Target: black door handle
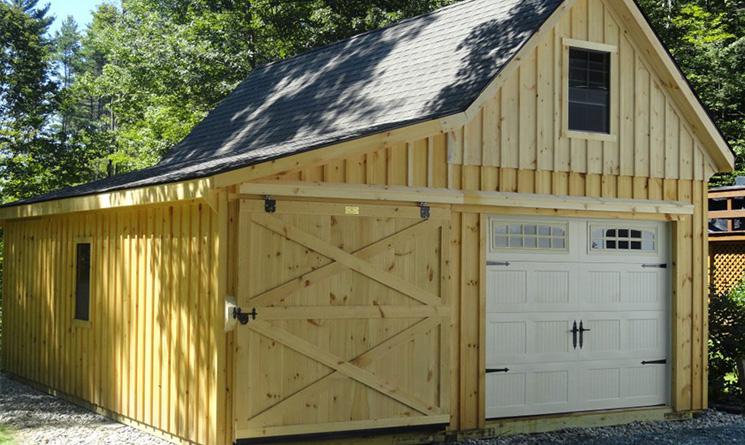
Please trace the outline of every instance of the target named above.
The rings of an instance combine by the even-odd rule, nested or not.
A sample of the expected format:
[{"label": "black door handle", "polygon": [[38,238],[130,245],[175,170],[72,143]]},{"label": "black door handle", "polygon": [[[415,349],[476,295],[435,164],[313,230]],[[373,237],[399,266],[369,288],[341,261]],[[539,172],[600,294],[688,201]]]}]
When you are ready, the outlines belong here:
[{"label": "black door handle", "polygon": [[575,320],[573,324],[573,327],[571,331],[573,340],[573,348],[576,349],[577,347],[577,335],[579,331],[576,320]]},{"label": "black door handle", "polygon": [[584,332],[588,332],[592,330],[590,329],[585,329],[583,326],[583,322],[581,319],[579,327],[580,338],[579,343],[580,341],[580,349],[584,348],[583,347],[584,339]]}]

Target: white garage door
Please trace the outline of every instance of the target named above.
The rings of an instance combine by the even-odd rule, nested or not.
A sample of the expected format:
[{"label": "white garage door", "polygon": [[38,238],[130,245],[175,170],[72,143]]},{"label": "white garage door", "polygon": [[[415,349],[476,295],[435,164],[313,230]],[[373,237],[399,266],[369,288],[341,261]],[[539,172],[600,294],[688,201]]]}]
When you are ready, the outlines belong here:
[{"label": "white garage door", "polygon": [[494,216],[489,220],[487,257],[486,384],[486,412],[488,418],[508,417],[592,410],[661,405],[668,403],[669,321],[670,294],[669,285],[669,237],[666,223],[567,219],[511,219]]}]

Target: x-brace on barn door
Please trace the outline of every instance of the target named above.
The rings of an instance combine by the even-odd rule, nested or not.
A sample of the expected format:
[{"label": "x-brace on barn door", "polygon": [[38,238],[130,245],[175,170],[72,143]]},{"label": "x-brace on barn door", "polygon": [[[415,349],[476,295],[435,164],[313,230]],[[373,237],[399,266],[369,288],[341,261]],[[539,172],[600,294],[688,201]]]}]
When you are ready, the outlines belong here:
[{"label": "x-brace on barn door", "polygon": [[447,423],[449,419],[450,305],[448,278],[449,209],[432,208],[426,220],[418,207],[296,202],[279,202],[270,214],[262,201],[243,201],[241,205],[237,254],[238,302],[243,309],[256,309],[257,319],[237,328],[235,370],[236,438],[255,438]]}]

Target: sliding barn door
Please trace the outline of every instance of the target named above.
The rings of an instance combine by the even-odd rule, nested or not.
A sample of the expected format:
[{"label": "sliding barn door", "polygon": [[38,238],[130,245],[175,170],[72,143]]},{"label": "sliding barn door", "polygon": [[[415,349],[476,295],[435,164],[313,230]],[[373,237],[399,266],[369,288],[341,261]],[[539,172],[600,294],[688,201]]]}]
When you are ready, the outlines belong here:
[{"label": "sliding barn door", "polygon": [[277,201],[275,212],[267,212],[263,201],[242,201],[241,206],[237,252],[238,303],[245,312],[256,308],[257,319],[236,328],[235,394],[236,436],[240,439],[299,435],[449,423],[448,398],[450,301],[447,294],[447,273],[449,210],[432,208],[427,220],[418,206],[351,205]]}]

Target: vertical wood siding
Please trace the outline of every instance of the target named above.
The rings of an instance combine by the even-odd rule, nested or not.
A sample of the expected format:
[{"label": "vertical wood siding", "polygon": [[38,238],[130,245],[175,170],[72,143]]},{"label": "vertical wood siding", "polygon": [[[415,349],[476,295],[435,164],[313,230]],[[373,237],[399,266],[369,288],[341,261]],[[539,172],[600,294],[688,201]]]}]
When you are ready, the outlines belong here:
[{"label": "vertical wood siding", "polygon": [[[674,409],[681,411],[706,408],[707,363],[706,346],[708,335],[707,304],[707,265],[708,245],[706,208],[707,190],[705,181],[525,170],[475,165],[447,165],[438,154],[437,141],[446,140],[444,135],[435,135],[428,141],[434,141],[432,162],[426,158],[406,164],[408,174],[399,173],[400,177],[381,174],[376,177],[390,178],[379,182],[368,180],[364,168],[345,176],[347,183],[379,185],[399,185],[408,178],[425,177],[428,170],[447,171],[447,177],[434,177],[434,183],[448,183],[452,189],[629,199],[683,201],[695,205],[695,214],[670,219],[674,229],[673,306],[673,330],[672,403]],[[481,256],[484,232],[480,217],[483,213],[616,218],[632,219],[650,217],[633,214],[619,214],[519,209],[505,208],[471,208],[455,205],[451,225],[451,271],[453,294],[457,300],[454,324],[453,350],[460,365],[456,372],[457,385],[451,404],[453,412],[451,429],[466,429],[484,426],[484,383],[481,363],[484,351],[482,320],[484,316],[483,265],[485,261]],[[404,158],[400,153],[407,153],[412,143],[380,149],[387,152],[386,156]],[[290,173],[273,179],[304,179],[304,173]],[[338,160],[333,163],[342,170],[347,160]],[[359,155],[354,162],[359,163],[365,155]],[[697,168],[702,171],[707,167],[701,163]]]},{"label": "vertical wood siding", "polygon": [[[5,223],[6,260],[3,365],[5,370],[185,440],[219,444],[233,437],[234,379],[242,374],[235,366],[235,336],[222,334],[224,293],[235,295],[241,247],[225,241],[237,239],[237,207],[220,193],[218,215],[205,205],[193,204],[80,214]],[[664,84],[603,0],[580,0],[467,124],[440,132],[263,179],[440,188],[570,196],[685,201],[697,206],[692,216],[669,218],[673,227],[673,407],[677,410],[706,408],[707,268],[706,181],[715,168],[691,125],[685,121]],[[450,281],[454,299],[450,347],[455,366],[451,388],[451,428],[464,430],[484,426],[484,215],[489,213],[593,217],[593,213],[454,206],[451,220]],[[613,65],[612,119],[615,138],[600,140],[567,137],[562,126],[564,37],[618,46]],[[74,326],[74,242],[77,237],[93,238],[91,327]],[[639,218],[636,214],[602,214],[606,217]]]},{"label": "vertical wood siding", "polygon": [[[671,219],[674,227],[673,312],[673,406],[677,411],[706,408],[706,344],[708,336],[706,286],[707,226],[705,205],[706,182],[715,169],[710,158],[689,125],[644,57],[601,0],[579,0],[570,13],[521,65],[498,92],[466,125],[421,139],[380,147],[368,152],[268,178],[278,180],[381,185],[397,185],[568,196],[680,201],[696,205],[695,215]],[[478,209],[456,208],[451,221],[453,241],[452,257],[454,294],[459,298],[455,345],[459,361],[457,399],[452,401],[454,416],[450,428],[465,429],[483,426],[483,373],[479,372],[483,351],[482,329],[478,327],[483,315],[483,299],[480,252],[480,215],[489,212],[593,217],[590,213],[518,210],[507,208]],[[563,36],[619,46],[615,67],[617,81],[612,112],[616,137],[612,142],[566,137],[561,125],[562,79],[561,71]],[[635,214],[601,215],[605,217],[641,218]]]},{"label": "vertical wood siding", "polygon": [[[217,389],[218,369],[218,351],[224,350],[222,297],[217,295],[216,265],[218,220],[215,213],[206,205],[193,204],[59,216],[6,223],[5,229],[5,267],[3,363],[4,370],[126,418],[188,441],[213,444],[217,435],[217,400],[224,400]],[[90,324],[85,326],[73,321],[75,306],[75,241],[84,236],[92,242]]]},{"label": "vertical wood siding", "polygon": [[[446,156],[451,164],[465,166],[472,165],[528,170],[703,181],[714,171],[713,163],[690,124],[685,120],[660,77],[656,74],[639,46],[624,30],[604,0],[578,0],[574,7],[520,64],[519,68],[505,80],[503,86],[464,127],[454,129],[446,135],[437,135],[396,145],[344,160],[293,172],[294,179],[333,182],[340,181],[379,185],[387,177],[393,185],[427,186],[428,170],[411,169],[411,163],[420,163],[429,156],[435,157],[431,170],[437,172],[437,161]],[[618,50],[611,61],[612,79],[611,118],[614,140],[606,141],[568,136],[565,130],[565,62],[564,38],[616,46]],[[447,176],[435,174],[433,180],[442,182]]]}]

